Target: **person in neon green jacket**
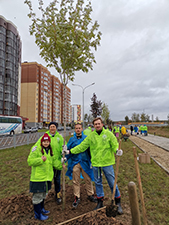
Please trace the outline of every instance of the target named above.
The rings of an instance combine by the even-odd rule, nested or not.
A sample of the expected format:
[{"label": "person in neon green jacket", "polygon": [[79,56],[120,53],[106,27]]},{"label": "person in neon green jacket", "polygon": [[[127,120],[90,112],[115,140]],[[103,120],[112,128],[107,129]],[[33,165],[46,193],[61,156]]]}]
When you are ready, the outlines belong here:
[{"label": "person in neon green jacket", "polygon": [[34,206],[35,218],[35,219],[44,220],[48,219],[48,216],[42,214],[47,214],[50,212],[44,209],[44,200],[46,196],[46,193],[50,190],[54,172],[53,171],[53,167],[57,168],[55,169],[60,169],[60,162],[54,158],[52,149],[50,145],[51,140],[48,134],[44,134],[42,138],[41,139],[41,145],[35,145],[31,148],[30,153],[27,160],[29,166],[31,166],[30,188],[30,192],[34,193],[33,194],[32,201]]},{"label": "person in neon green jacket", "polygon": [[[115,164],[115,157],[114,155],[117,151],[117,155],[121,156],[123,151],[122,150],[118,150],[118,142],[116,138],[113,133],[108,130],[103,128],[103,124],[102,119],[99,117],[93,120],[93,122],[95,130],[85,138],[82,142],[82,143],[75,147],[70,150],[67,150],[66,145],[64,146],[63,151],[62,153],[69,154],[77,154],[83,152],[90,146],[91,161],[93,169],[96,192],[98,200],[98,203],[95,209],[97,209],[103,207],[103,202],[104,194],[102,180],[102,173],[101,171],[102,169],[108,182],[110,188],[113,193],[114,179],[115,181],[115,179],[113,167],[113,164]],[[116,184],[115,201],[117,206],[118,204],[118,213],[121,214],[123,213],[121,205],[121,196],[117,185]]]},{"label": "person in neon green jacket", "polygon": [[115,126],[114,129],[115,135],[117,139],[119,138],[119,134],[120,130],[119,126]]},{"label": "person in neon green jacket", "polygon": [[[46,132],[49,136],[51,140],[51,146],[53,151],[54,157],[55,159],[59,161],[59,164],[58,167],[61,168],[56,170],[54,167],[54,183],[55,193],[55,197],[57,204],[61,204],[61,181],[60,183],[61,178],[62,162],[61,164],[62,152],[62,147],[64,143],[64,139],[63,139],[62,135],[60,135],[57,131],[58,124],[55,122],[50,122],[49,125],[49,130]],[[41,139],[41,137],[37,142],[37,143],[35,144],[40,145]]]}]

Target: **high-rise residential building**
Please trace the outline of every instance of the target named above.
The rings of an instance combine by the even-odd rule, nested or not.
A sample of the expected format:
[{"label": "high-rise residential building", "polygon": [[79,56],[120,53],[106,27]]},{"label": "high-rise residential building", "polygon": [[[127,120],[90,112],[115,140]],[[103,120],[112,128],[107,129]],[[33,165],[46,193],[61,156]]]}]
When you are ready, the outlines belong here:
[{"label": "high-rise residential building", "polygon": [[17,27],[11,22],[5,19],[4,17],[0,16],[0,114],[5,115],[15,115],[19,116],[20,114],[20,93],[21,73],[21,42],[19,34],[17,30]]},{"label": "high-rise residential building", "polygon": [[65,119],[67,124],[71,123],[70,117],[71,111],[70,113],[71,107],[70,108],[71,102],[71,92],[70,87],[69,89],[66,85],[65,90],[65,99],[64,96],[64,86],[65,85],[61,84],[61,100],[62,98],[61,105],[61,123],[64,123],[64,113],[63,115],[64,109],[64,99],[65,101]]},{"label": "high-rise residential building", "polygon": [[81,105],[73,104],[72,107],[72,121],[75,122],[80,121],[81,122],[82,121],[81,114]]},{"label": "high-rise residential building", "polygon": [[[47,68],[35,62],[22,62],[21,91],[21,116],[29,118],[27,124],[32,123],[36,124],[37,123],[42,123],[46,124],[52,121],[58,122],[59,124],[62,123],[62,103],[63,99],[62,90],[62,85],[58,78],[53,75],[49,72]],[[68,119],[67,122],[70,120],[70,100],[71,98],[70,93],[70,89],[66,87],[66,115]],[[69,106],[69,111],[68,109]]]}]

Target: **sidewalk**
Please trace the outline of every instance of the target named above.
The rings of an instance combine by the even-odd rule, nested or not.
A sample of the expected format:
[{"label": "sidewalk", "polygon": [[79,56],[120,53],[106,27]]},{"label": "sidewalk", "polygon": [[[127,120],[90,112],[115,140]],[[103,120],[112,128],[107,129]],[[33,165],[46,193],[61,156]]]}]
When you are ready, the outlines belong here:
[{"label": "sidewalk", "polygon": [[153,144],[157,145],[157,146],[162,148],[168,151],[169,151],[169,138],[162,137],[158,136],[155,135],[155,136],[151,134],[148,134],[148,136],[137,135],[137,137],[141,138]]}]

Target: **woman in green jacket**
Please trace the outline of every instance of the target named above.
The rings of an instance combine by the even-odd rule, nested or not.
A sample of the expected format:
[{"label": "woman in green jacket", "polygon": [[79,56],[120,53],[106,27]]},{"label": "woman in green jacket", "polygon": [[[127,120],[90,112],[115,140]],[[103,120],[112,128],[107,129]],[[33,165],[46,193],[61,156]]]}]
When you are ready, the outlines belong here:
[{"label": "woman in green jacket", "polygon": [[30,188],[30,192],[34,193],[33,194],[32,200],[34,208],[35,218],[35,219],[44,220],[48,219],[48,216],[42,214],[46,214],[50,213],[50,212],[44,209],[44,200],[46,196],[46,194],[51,188],[51,183],[54,175],[53,168],[60,169],[60,162],[54,158],[52,149],[50,145],[51,140],[48,134],[45,133],[41,139],[41,145],[36,145],[36,144],[32,147],[27,161],[29,166],[31,166]]}]

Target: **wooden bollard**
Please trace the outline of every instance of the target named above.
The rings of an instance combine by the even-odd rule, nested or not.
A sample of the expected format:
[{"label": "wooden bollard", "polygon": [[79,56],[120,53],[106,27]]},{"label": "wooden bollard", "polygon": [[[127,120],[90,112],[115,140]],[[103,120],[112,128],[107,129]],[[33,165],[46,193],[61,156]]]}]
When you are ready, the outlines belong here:
[{"label": "wooden bollard", "polygon": [[134,182],[129,182],[128,187],[129,194],[130,206],[132,217],[132,225],[141,225],[140,214],[138,200],[136,188],[136,186]]}]

